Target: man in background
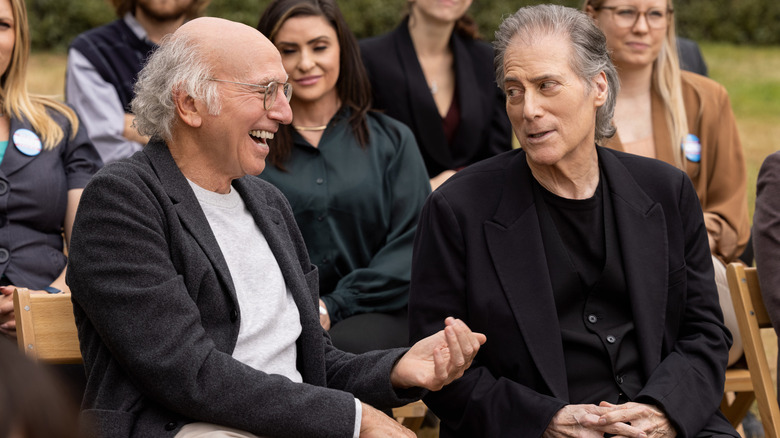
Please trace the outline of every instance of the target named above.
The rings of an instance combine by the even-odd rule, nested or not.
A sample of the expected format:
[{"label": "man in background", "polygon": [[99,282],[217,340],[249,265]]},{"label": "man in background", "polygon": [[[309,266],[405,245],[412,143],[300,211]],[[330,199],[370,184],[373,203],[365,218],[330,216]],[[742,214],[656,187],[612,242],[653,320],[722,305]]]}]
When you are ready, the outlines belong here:
[{"label": "man in background", "polygon": [[134,117],[130,111],[130,102],[134,96],[133,87],[138,73],[164,36],[174,31],[187,20],[199,16],[210,0],[110,0],[119,19],[81,34],[75,38],[70,47],[66,75],[66,101],[77,111],[102,159],[106,163],[131,155],[147,143],[148,138],[139,134],[132,124]]}]

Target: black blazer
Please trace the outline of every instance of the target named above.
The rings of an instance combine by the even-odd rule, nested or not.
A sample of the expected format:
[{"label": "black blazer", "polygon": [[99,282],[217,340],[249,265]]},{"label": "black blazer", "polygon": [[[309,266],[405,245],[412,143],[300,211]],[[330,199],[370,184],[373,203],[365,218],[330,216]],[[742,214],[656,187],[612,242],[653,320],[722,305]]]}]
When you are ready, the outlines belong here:
[{"label": "black blazer", "polygon": [[708,74],[708,69],[702,54],[698,45],[695,41],[679,37],[677,39],[678,51],[678,55],[680,63],[680,68],[689,71],[705,76]]},{"label": "black blazer", "polygon": [[482,41],[472,40],[453,34],[449,43],[453,52],[456,75],[456,91],[460,109],[460,121],[452,145],[448,145],[442,125],[442,121],[422,71],[409,34],[406,19],[396,29],[387,34],[360,41],[361,53],[371,81],[375,108],[408,125],[413,132],[419,146],[430,177],[434,177],[445,170],[461,168],[483,159],[511,149],[511,127],[506,113],[504,93],[496,86],[493,60],[494,52],[490,45]]},{"label": "black blazer", "polygon": [[[560,330],[531,182],[532,176],[523,150],[515,150],[472,166],[454,176],[429,196],[418,226],[414,252],[409,314],[411,339],[415,340],[434,332],[446,314],[461,318],[475,331],[486,333],[488,340],[462,378],[424,399],[441,420],[441,437],[541,437],[554,414],[568,402],[568,385]],[[638,342],[641,370],[646,383],[634,400],[661,406],[683,436],[696,436],[706,429],[711,433],[737,436],[734,430],[718,412],[731,336],[723,325],[703,217],[695,192],[686,174],[662,162],[599,148],[599,163],[608,181]]]}]

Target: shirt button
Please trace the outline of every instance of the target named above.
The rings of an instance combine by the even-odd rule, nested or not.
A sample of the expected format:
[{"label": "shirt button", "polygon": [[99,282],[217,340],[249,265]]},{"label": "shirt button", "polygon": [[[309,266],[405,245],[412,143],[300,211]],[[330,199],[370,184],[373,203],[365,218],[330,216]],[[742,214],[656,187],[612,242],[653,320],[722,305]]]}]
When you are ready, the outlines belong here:
[{"label": "shirt button", "polygon": [[322,221],[324,220],[324,216],[318,216],[317,220],[321,222]]},{"label": "shirt button", "polygon": [[164,427],[166,431],[172,431],[177,428],[177,423],[175,422],[168,422]]},{"label": "shirt button", "polygon": [[622,385],[624,381],[624,378],[620,375],[616,375],[616,381],[617,383]]},{"label": "shirt button", "polygon": [[598,320],[597,316],[595,314],[591,314],[587,316],[588,322],[595,324]]},{"label": "shirt button", "polygon": [[10,254],[8,250],[4,248],[0,248],[0,263],[4,263],[8,261],[10,257]]},{"label": "shirt button", "polygon": [[324,183],[324,179],[322,178],[317,178],[316,181],[316,183],[321,185],[322,184]]},{"label": "shirt button", "polygon": [[231,322],[235,323],[237,321],[238,317],[238,311],[235,309],[233,309],[230,314],[230,318]]},{"label": "shirt button", "polygon": [[4,181],[0,180],[0,195],[3,195],[7,193],[8,191],[8,183]]},{"label": "shirt button", "polygon": [[611,335],[608,335],[606,338],[607,342],[611,344],[613,344],[617,341],[616,340],[615,336]]},{"label": "shirt button", "polygon": [[326,264],[329,263],[329,258],[325,257],[322,258],[322,263]]}]

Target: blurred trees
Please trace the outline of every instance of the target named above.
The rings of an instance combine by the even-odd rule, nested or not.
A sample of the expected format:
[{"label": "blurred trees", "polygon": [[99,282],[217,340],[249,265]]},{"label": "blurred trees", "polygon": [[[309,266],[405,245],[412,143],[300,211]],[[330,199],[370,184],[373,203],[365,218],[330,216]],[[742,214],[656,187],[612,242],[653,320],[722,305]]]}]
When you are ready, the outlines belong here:
[{"label": "blurred trees", "polygon": [[[750,44],[780,44],[780,3],[776,0],[676,0],[675,5],[675,16],[680,34],[699,40],[719,41]],[[107,22],[116,18],[107,0],[26,0],[28,9],[34,50],[65,50],[74,37],[85,30]],[[400,20],[407,0],[339,0],[340,7],[351,29],[360,38],[383,33],[395,27]],[[530,4],[553,3],[578,8],[582,0],[553,0],[548,2],[536,0],[475,0],[470,11],[479,24],[484,39],[490,40],[502,17],[513,12],[519,7]],[[270,0],[212,0],[207,10],[208,15],[223,17],[255,26],[262,11]]]}]

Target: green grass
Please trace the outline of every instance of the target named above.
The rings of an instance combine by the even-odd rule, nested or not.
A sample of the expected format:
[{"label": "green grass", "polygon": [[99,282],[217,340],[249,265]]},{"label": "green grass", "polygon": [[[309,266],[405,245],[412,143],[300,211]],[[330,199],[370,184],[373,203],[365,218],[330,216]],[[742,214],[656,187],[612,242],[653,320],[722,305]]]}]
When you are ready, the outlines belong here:
[{"label": "green grass", "polygon": [[780,81],[780,47],[756,47],[709,43],[702,45],[702,50],[709,68],[710,77],[721,83],[728,90],[737,122],[745,156],[747,171],[748,202],[751,221],[754,208],[756,179],[761,164],[766,156],[780,149]]}]

